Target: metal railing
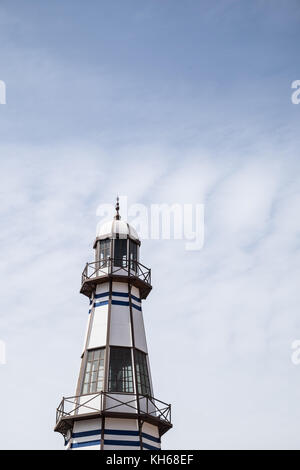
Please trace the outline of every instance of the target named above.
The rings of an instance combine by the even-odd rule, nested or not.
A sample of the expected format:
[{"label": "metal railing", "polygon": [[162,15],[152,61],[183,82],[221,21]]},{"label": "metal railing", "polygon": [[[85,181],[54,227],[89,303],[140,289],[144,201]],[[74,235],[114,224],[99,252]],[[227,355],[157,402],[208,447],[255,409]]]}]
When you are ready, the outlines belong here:
[{"label": "metal railing", "polygon": [[104,412],[119,412],[122,406],[122,413],[134,413],[158,419],[171,426],[171,405],[147,395],[135,395],[137,394],[123,395],[124,399],[120,398],[121,393],[110,393],[102,391],[93,395],[83,396],[64,397],[60,403],[56,411],[56,425],[63,418],[69,417],[72,418],[84,413],[84,414]]},{"label": "metal railing", "polygon": [[83,271],[82,276],[82,284],[87,281],[91,280],[107,275],[111,275],[111,274],[123,276],[136,277],[144,282],[149,285],[151,285],[151,270],[137,261],[131,260],[124,258],[121,259],[108,257],[107,259],[87,263]]}]

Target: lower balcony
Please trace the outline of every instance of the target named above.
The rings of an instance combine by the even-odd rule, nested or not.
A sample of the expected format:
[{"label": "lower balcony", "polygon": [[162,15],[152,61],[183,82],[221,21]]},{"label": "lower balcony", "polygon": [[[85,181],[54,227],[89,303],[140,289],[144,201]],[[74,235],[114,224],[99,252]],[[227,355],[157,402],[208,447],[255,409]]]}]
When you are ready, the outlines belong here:
[{"label": "lower balcony", "polygon": [[104,416],[113,418],[140,419],[154,425],[158,426],[160,437],[172,427],[171,420],[171,405],[154,398],[147,395],[126,394],[106,392],[101,392],[91,395],[85,395],[63,398],[56,411],[56,425],[54,430],[66,436],[67,431],[72,428],[74,421]]}]

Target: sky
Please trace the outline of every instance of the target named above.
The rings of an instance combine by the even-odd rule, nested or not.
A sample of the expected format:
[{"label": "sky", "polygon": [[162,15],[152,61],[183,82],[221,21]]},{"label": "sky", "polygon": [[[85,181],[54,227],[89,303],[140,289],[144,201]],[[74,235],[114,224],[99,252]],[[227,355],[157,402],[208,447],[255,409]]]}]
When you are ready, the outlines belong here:
[{"label": "sky", "polygon": [[299,449],[300,368],[291,361],[291,343],[300,338],[299,304],[300,246],[300,183],[299,134],[300,106],[291,102],[291,83],[300,78],[297,44],[300,38],[300,1],[170,0],[58,1],[0,1],[0,79],[6,83],[6,105],[0,104],[0,246],[2,251],[0,294],[0,340],[6,343],[6,364],[0,364],[0,448],[5,449],[63,449],[63,437],[53,432],[56,408],[62,397],[74,395],[89,303],[79,292],[81,273],[86,262],[93,259],[92,247],[99,218],[96,211],[100,204],[114,203],[117,194],[128,197],[129,204],[205,204],[205,239],[201,251],[186,251],[184,240],[143,240],[140,261],[152,269],[153,290],[143,306],[155,397],[172,404],[173,429],[163,437],[163,449]]}]

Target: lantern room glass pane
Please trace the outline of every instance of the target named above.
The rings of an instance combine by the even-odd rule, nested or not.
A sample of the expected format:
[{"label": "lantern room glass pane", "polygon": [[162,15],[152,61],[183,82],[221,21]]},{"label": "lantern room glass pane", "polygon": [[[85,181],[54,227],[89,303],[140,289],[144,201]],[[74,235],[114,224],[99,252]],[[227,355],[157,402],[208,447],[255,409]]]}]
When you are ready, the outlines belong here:
[{"label": "lantern room glass pane", "polygon": [[105,348],[101,348],[97,349],[88,351],[87,360],[83,381],[82,388],[82,394],[95,393],[103,390],[104,361]]},{"label": "lantern room glass pane", "polygon": [[135,271],[137,270],[137,259],[138,245],[134,241],[130,240],[129,248],[130,256],[130,269],[131,269]]},{"label": "lantern room glass pane", "polygon": [[99,252],[98,257],[98,261],[100,261],[99,266],[100,269],[107,266],[108,264],[108,260],[111,255],[110,252],[111,243],[110,239],[104,239],[106,240],[101,240],[97,243],[99,243],[98,248]]},{"label": "lantern room glass pane", "polygon": [[108,390],[111,392],[115,392],[128,393],[133,392],[133,376],[132,371],[131,348],[110,347],[110,360],[109,373]]},{"label": "lantern room glass pane", "polygon": [[118,267],[126,267],[127,265],[127,239],[115,239],[114,244],[114,265]]},{"label": "lantern room glass pane", "polygon": [[137,350],[136,349],[134,355],[135,357],[135,361],[137,381],[137,385],[138,393],[145,395],[151,395],[151,390],[149,376],[148,372],[147,359],[146,354],[141,351]]}]

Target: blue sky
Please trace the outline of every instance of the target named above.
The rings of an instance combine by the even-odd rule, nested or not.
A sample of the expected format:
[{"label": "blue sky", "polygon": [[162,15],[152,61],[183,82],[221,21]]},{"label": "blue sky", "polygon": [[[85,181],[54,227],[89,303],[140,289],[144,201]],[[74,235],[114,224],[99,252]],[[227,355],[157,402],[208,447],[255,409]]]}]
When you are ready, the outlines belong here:
[{"label": "blue sky", "polygon": [[52,432],[55,408],[61,396],[74,393],[87,314],[87,301],[78,294],[81,271],[86,261],[92,259],[92,244],[98,219],[95,213],[99,204],[113,202],[117,193],[127,195],[130,203],[205,203],[205,242],[202,251],[188,254],[182,241],[143,241],[142,260],[152,268],[154,288],[144,307],[144,311],[156,396],[173,404],[174,429],[164,438],[164,448],[298,448],[300,368],[291,363],[291,341],[300,338],[299,303],[299,237],[300,233],[299,132],[300,106],[291,104],[291,82],[300,78],[298,55],[300,11],[299,1],[112,1],[3,1],[0,7],[0,77],[7,85],[7,105],[0,105],[0,171],[2,264],[0,338],[7,343],[7,365],[0,365],[1,389],[1,448],[62,448],[62,438]]}]

